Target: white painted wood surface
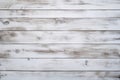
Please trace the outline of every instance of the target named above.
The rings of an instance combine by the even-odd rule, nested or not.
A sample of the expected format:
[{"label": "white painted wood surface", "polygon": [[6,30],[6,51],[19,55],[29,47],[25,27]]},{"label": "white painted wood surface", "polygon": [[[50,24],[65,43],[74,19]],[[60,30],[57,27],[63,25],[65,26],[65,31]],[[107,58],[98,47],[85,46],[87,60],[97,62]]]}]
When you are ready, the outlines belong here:
[{"label": "white painted wood surface", "polygon": [[118,18],[53,18],[51,19],[47,18],[45,19],[41,18],[43,19],[39,18],[38,19],[36,18],[0,18],[0,30],[120,30],[120,19]]},{"label": "white painted wood surface", "polygon": [[0,7],[2,9],[120,9],[120,1],[118,0],[91,0],[93,1],[89,0],[6,0],[8,1],[4,0],[1,0],[0,3],[1,6]]},{"label": "white painted wood surface", "polygon": [[63,0],[0,0],[0,80],[120,80],[120,0]]},{"label": "white painted wood surface", "polygon": [[14,71],[5,72],[7,71],[3,72],[0,73],[1,77],[2,80],[17,80],[15,79],[20,80],[89,80],[87,79],[92,80],[119,80],[119,77],[118,79],[120,72],[18,72],[20,71],[12,72]]},{"label": "white painted wood surface", "polygon": [[73,71],[71,70],[80,71],[105,71],[103,70],[108,71],[120,71],[120,59],[0,59],[0,70],[5,70],[5,71],[9,70],[7,71],[12,70],[21,70],[25,71],[23,70],[39,71],[57,70],[59,71],[59,70],[63,71],[61,70],[66,71]]},{"label": "white painted wood surface", "polygon": [[0,10],[0,18],[22,18],[20,17],[24,18],[22,17],[27,18],[106,18],[113,17],[118,18],[120,15],[120,10],[33,10],[29,9],[28,11],[28,9],[26,10],[22,9],[24,10],[16,10],[12,9],[14,10]]},{"label": "white painted wood surface", "polygon": [[109,58],[119,59],[120,57],[120,45],[115,44],[111,45],[95,44],[72,44],[68,43],[70,44],[6,44],[0,45],[1,49],[0,47],[0,58],[54,58],[58,59],[62,58],[60,59],[67,58],[90,58],[94,59],[95,57],[95,59],[100,58],[104,58],[104,59],[108,58],[111,59]]},{"label": "white painted wood surface", "polygon": [[12,43],[95,43],[93,42],[102,43],[120,43],[120,31],[0,31],[0,43],[9,43],[7,42]]}]

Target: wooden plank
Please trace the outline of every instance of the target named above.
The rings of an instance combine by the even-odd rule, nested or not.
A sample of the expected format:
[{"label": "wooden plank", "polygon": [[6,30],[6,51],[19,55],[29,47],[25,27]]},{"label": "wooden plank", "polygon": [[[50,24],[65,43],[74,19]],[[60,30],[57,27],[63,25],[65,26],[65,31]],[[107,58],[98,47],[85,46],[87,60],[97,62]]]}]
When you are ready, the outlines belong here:
[{"label": "wooden plank", "polygon": [[4,0],[0,0],[0,9],[32,9],[30,8],[35,9],[120,9],[120,1],[118,0],[91,0],[93,1],[89,0],[28,0],[30,1],[26,0],[6,0],[8,1]]},{"label": "wooden plank", "polygon": [[50,71],[54,70],[52,71],[57,70],[61,70],[65,71],[65,70],[70,71],[74,70],[72,71],[120,71],[120,59],[0,59],[0,65],[1,63],[0,70],[6,71],[13,70],[21,70],[25,71],[29,70],[34,71],[45,71],[50,70]]},{"label": "wooden plank", "polygon": [[50,19],[46,18],[46,19],[27,18],[1,18],[0,21],[0,30],[120,30],[120,19],[118,18],[108,18],[90,19],[91,18],[87,19],[77,18],[78,19],[74,18],[75,19],[71,18],[54,18]]},{"label": "wooden plank", "polygon": [[120,45],[97,45],[93,44],[95,45],[90,44],[86,45],[82,44],[1,44],[0,47],[0,58],[62,58],[60,59],[67,58],[94,58],[94,59],[97,58],[120,58]]},{"label": "wooden plank", "polygon": [[15,71],[17,72],[8,72],[4,71],[6,72],[2,72],[0,73],[1,77],[1,80],[119,80],[120,74],[120,72],[21,72]]},{"label": "wooden plank", "polygon": [[0,10],[0,18],[11,18],[20,17],[18,18],[22,17],[35,18],[62,18],[60,17],[65,18],[101,18],[116,17],[116,18],[120,17],[120,10]]},{"label": "wooden plank", "polygon": [[24,31],[0,31],[0,43],[7,43],[5,42],[12,43],[90,43],[94,42],[99,43],[105,42],[103,43],[119,43],[120,41],[120,31],[26,31],[28,32]]}]

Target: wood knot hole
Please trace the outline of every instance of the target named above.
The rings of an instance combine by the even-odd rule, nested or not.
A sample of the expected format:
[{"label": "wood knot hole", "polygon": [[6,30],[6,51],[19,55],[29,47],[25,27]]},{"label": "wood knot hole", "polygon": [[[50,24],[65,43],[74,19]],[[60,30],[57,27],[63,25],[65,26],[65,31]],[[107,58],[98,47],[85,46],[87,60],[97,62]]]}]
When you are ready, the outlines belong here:
[{"label": "wood knot hole", "polygon": [[4,25],[8,25],[9,23],[9,21],[4,21],[3,23]]}]

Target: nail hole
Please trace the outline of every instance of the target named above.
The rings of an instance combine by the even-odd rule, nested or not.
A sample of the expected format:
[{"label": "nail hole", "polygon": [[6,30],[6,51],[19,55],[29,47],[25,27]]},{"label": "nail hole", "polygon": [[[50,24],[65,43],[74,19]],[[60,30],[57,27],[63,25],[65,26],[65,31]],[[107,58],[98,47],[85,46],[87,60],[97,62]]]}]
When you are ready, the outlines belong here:
[{"label": "nail hole", "polygon": [[85,63],[85,65],[88,65],[88,60],[86,60]]},{"label": "nail hole", "polygon": [[26,59],[29,61],[30,59],[31,58]]},{"label": "nail hole", "polygon": [[4,21],[3,24],[8,25],[9,23],[9,21]]}]

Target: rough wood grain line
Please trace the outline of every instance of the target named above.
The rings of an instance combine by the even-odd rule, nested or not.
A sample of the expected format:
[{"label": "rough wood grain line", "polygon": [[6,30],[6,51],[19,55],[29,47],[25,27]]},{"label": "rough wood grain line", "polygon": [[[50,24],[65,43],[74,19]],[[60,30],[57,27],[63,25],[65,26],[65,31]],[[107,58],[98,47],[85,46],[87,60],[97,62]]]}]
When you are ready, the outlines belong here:
[{"label": "rough wood grain line", "polygon": [[20,19],[20,17],[24,18],[22,17],[33,18],[62,18],[60,17],[65,18],[101,18],[116,17],[116,18],[120,17],[120,10],[91,10],[93,11],[89,10],[0,10],[0,18],[15,18],[19,17]]},{"label": "rough wood grain line", "polygon": [[96,71],[94,70],[100,71],[104,71],[102,70],[109,71],[120,71],[120,59],[0,59],[0,65],[1,63],[0,70],[7,70],[5,71],[10,70],[37,70],[35,71],[40,70],[47,70],[45,71],[50,70],[75,70],[78,71],[76,70],[80,71],[78,70],[85,71],[89,70]]},{"label": "rough wood grain line", "polygon": [[120,1],[118,0],[91,0],[93,1],[89,0],[28,0],[30,1],[26,0],[6,0],[8,1],[4,0],[1,0],[0,3],[0,9],[120,9]]},{"label": "rough wood grain line", "polygon": [[77,43],[81,42],[79,43],[84,43],[88,42],[89,43],[95,42],[99,43],[97,42],[102,43],[100,42],[109,43],[116,43],[120,42],[120,31],[0,31],[0,43],[7,43],[5,42],[14,43],[49,43],[47,42],[52,43]]},{"label": "rough wood grain line", "polygon": [[95,19],[84,19],[78,18],[80,19],[76,18],[78,19],[74,18],[75,19],[71,18],[72,19],[68,18],[55,18],[51,19],[45,18],[47,19],[26,18],[1,18],[0,21],[0,30],[120,30],[120,19],[118,18],[111,18]]},{"label": "rough wood grain line", "polygon": [[120,45],[91,45],[75,44],[41,44],[29,45],[25,45],[21,44],[17,45],[17,44],[15,45],[11,44],[13,45],[7,44],[9,45],[0,45],[0,58],[57,58],[61,59],[66,58],[74,58],[72,59],[81,58],[103,58],[101,59],[106,58],[104,59],[110,58],[108,59],[113,58],[120,58]]},{"label": "rough wood grain line", "polygon": [[120,76],[120,72],[8,72],[4,71],[6,72],[0,72],[1,80],[119,80]]}]

